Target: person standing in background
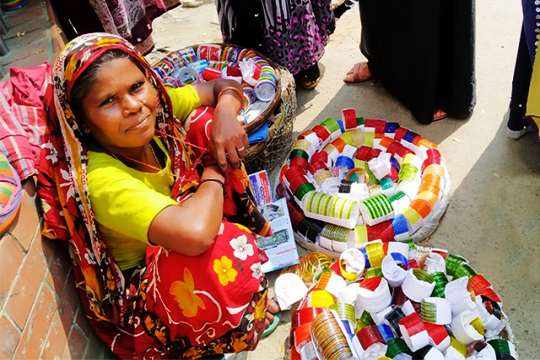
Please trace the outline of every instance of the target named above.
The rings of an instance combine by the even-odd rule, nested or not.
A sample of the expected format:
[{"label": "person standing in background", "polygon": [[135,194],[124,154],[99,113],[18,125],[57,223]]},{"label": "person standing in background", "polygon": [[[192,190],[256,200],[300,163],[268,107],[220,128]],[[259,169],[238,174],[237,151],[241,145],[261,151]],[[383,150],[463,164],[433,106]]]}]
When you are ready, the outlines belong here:
[{"label": "person standing in background", "polygon": [[228,43],[254,49],[265,55],[278,65],[287,68],[295,77],[297,84],[306,89],[312,89],[316,87],[320,79],[320,71],[318,62],[324,53],[324,49],[329,40],[329,36],[335,28],[335,19],[332,10],[331,0],[285,0],[281,1],[271,0],[216,0],[217,9],[224,41]]},{"label": "person standing in background", "polygon": [[429,2],[418,0],[391,0],[387,1],[359,0],[362,31],[360,49],[368,61],[356,64],[346,75],[344,82],[349,83],[357,83],[376,78],[381,80],[382,85],[410,109],[414,117],[420,122],[426,124],[443,119],[448,115],[455,118],[462,118],[470,115],[476,102],[475,93],[474,57],[475,33],[475,0],[451,1],[434,0]]},{"label": "person standing in background", "polygon": [[50,0],[68,41],[73,39],[80,35],[95,32],[105,32],[120,36],[128,41],[137,48],[137,50],[146,55],[152,51],[154,47],[152,36],[152,21],[166,12],[180,5],[180,0],[117,0],[113,1],[99,0]]},{"label": "person standing in background", "polygon": [[538,127],[533,118],[534,116],[526,117],[527,114],[534,113],[531,102],[527,103],[530,93],[534,93],[536,88],[540,86],[533,76],[533,65],[534,67],[539,38],[540,26],[540,7],[537,0],[522,0],[523,20],[512,84],[512,88],[511,99],[509,107],[509,116],[507,124],[507,136],[512,139],[518,139],[530,131],[536,128],[536,134],[538,137]]}]

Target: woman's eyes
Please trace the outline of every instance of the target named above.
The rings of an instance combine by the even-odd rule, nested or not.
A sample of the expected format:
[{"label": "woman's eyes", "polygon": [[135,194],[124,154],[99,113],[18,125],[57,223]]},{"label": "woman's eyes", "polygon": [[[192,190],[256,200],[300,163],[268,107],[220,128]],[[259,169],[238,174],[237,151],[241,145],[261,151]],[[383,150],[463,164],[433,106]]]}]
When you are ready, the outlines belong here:
[{"label": "woman's eyes", "polygon": [[131,89],[133,91],[135,91],[141,88],[144,84],[144,82],[140,81],[142,82],[138,82],[133,85]]},{"label": "woman's eyes", "polygon": [[[143,88],[143,87],[145,83],[144,81],[139,81],[141,82],[137,82],[131,86],[130,90],[131,92],[135,92]],[[101,103],[100,106],[104,106],[112,103],[116,100],[115,96],[110,96]]]},{"label": "woman's eyes", "polygon": [[104,106],[111,103],[115,100],[113,96],[112,96],[110,97],[109,97],[103,101],[100,105],[100,106]]}]

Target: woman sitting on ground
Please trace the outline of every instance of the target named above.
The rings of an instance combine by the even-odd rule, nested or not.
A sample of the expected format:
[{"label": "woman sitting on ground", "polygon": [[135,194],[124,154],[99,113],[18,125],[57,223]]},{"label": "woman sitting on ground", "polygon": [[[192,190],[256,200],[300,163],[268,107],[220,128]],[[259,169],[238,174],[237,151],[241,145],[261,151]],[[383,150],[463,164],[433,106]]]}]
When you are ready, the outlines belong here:
[{"label": "woman sitting on ground", "polygon": [[[53,70],[53,84],[47,93],[46,106],[49,116],[42,150],[39,179],[39,194],[43,202],[45,223],[44,236],[69,241],[75,279],[88,320],[97,333],[119,358],[192,358],[254,349],[272,315],[266,311],[268,305],[273,313],[280,311],[275,303],[267,299],[267,283],[260,266],[267,256],[257,248],[253,231],[267,236],[270,227],[250,200],[249,182],[241,162],[247,146],[247,136],[235,117],[243,104],[241,87],[233,81],[218,80],[194,86],[166,90],[142,55],[122,38],[102,33],[82,35],[69,43],[58,57]],[[200,105],[216,107],[202,112],[189,123],[189,114]]]}]

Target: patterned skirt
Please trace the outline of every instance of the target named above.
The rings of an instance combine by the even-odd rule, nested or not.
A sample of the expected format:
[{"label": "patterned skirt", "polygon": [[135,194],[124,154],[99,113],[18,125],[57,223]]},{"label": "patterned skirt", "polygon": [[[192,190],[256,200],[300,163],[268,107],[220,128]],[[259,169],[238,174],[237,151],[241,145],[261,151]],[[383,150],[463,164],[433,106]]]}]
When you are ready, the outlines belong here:
[{"label": "patterned skirt", "polygon": [[222,32],[225,42],[258,50],[268,57],[277,64],[288,69],[294,75],[310,68],[318,62],[324,53],[324,49],[335,26],[335,20],[331,5],[331,0],[285,0],[281,1],[271,0],[217,0],[216,3]]},{"label": "patterned skirt", "polygon": [[196,257],[191,257],[167,251],[160,247],[149,248],[147,252],[148,267],[142,269],[138,289],[138,309],[134,319],[135,351],[137,357],[143,359],[192,359],[213,354],[234,353],[255,349],[264,330],[267,301],[267,281],[260,268],[261,263],[253,235],[240,225],[224,222],[222,229],[222,234],[218,235],[213,246],[204,253]]}]

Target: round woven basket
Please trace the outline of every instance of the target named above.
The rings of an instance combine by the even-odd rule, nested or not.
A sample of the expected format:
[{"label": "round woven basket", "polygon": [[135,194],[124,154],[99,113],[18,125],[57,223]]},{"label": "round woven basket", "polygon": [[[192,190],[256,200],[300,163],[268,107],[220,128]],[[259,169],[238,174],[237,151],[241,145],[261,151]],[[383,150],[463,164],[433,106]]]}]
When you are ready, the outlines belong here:
[{"label": "round woven basket", "polygon": [[[269,123],[268,136],[265,141],[252,145],[248,148],[244,162],[248,173],[256,172],[262,170],[266,170],[270,171],[283,161],[284,158],[290,150],[293,142],[292,135],[297,106],[295,84],[294,78],[290,72],[284,68],[276,66],[274,62],[259,52],[253,51],[259,56],[265,59],[275,70],[278,81],[275,97],[264,111],[253,121],[245,126],[245,131],[249,134],[254,132],[267,122]],[[228,46],[230,47],[243,48],[235,45],[220,43],[213,43],[210,45],[217,45],[223,48]],[[199,44],[186,47],[190,47],[197,51]],[[162,59],[155,61],[152,65],[154,68],[166,55]]]},{"label": "round woven basket", "polygon": [[267,140],[249,147],[246,156],[244,160],[248,173],[256,172],[262,170],[266,170],[270,171],[282,162],[290,150],[293,142],[292,132],[296,115],[297,102],[294,78],[290,72],[283,68],[278,68],[276,72],[280,74],[282,88],[280,99],[275,109],[273,116],[269,118],[269,127]]},{"label": "round woven basket", "polygon": [[[278,105],[281,99],[280,95],[281,91],[281,75],[279,69],[274,62],[262,54],[254,50],[251,51],[255,52],[259,56],[267,61],[270,66],[276,70],[277,83],[276,94],[273,99],[265,110],[253,121],[248,124],[244,127],[247,133],[250,133],[257,130],[267,121],[274,115],[274,111]],[[193,48],[196,53],[200,44],[190,46],[174,51],[170,52],[161,59],[153,63],[152,67],[158,65],[163,58],[167,57],[170,53],[174,53],[181,50],[189,48]],[[222,48],[227,47],[240,48],[242,49],[243,47],[231,44],[219,43],[207,43],[207,45],[216,45]]]}]

